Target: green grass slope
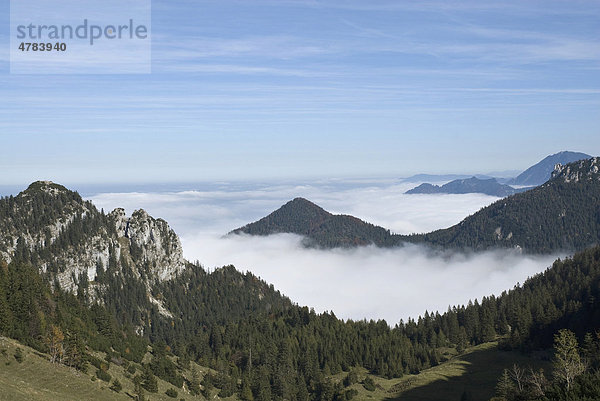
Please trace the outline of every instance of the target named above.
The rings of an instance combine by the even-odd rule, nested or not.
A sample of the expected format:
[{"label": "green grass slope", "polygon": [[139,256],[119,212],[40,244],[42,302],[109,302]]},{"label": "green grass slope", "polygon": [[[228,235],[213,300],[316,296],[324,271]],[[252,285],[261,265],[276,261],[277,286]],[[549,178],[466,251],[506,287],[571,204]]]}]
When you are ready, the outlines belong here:
[{"label": "green grass slope", "polygon": [[[368,377],[375,381],[375,391],[368,391],[360,382],[350,386],[359,392],[352,400],[394,401],[415,400],[413,401],[460,400],[465,391],[471,394],[473,400],[487,400],[493,396],[496,383],[504,368],[510,368],[514,363],[536,369],[542,368],[549,370],[549,362],[527,356],[517,352],[499,351],[496,341],[469,348],[463,355],[455,355],[454,350],[446,352],[448,361],[415,375],[408,375],[401,378],[388,380],[380,377],[369,375],[363,368],[360,375],[361,381]],[[8,338],[0,337],[0,401],[101,400],[132,400],[134,392],[132,384],[125,371],[119,366],[112,364],[107,372],[123,384],[123,390],[118,393],[110,389],[110,384],[95,378],[95,368],[91,365],[86,374],[64,366],[50,363],[47,356]],[[159,392],[151,394],[146,392],[146,400],[174,400],[165,394],[167,389],[172,388],[170,384],[159,379]],[[177,400],[204,400],[202,395],[195,397],[179,388]],[[16,348],[22,348],[24,357],[21,363],[14,358]],[[335,381],[342,381],[347,373],[341,373],[331,378]],[[207,368],[196,366],[201,375],[207,372]],[[211,399],[222,399],[213,394]],[[235,396],[226,399],[231,400],[239,399]]]},{"label": "green grass slope", "polygon": [[[353,399],[357,401],[459,401],[465,391],[471,395],[471,400],[485,401],[494,396],[496,384],[504,369],[516,364],[522,367],[530,367],[536,370],[542,368],[548,372],[550,368],[550,363],[538,357],[534,358],[515,351],[499,351],[497,342],[491,342],[468,348],[462,355],[457,355],[455,349],[448,349],[444,354],[449,360],[435,367],[425,370],[418,374],[390,380],[366,374],[363,369],[360,375],[360,382],[348,387],[359,392]],[[362,383],[366,377],[371,377],[375,383],[375,390],[369,392]],[[334,376],[334,380],[342,381],[346,373]]]},{"label": "green grass slope", "polygon": [[[397,401],[409,400],[414,401],[450,401],[454,400],[459,401],[465,392],[471,396],[467,399],[478,400],[488,400],[495,395],[495,386],[504,369],[517,364],[523,367],[530,367],[536,370],[541,368],[548,372],[551,365],[547,360],[538,359],[513,351],[499,351],[497,342],[478,345],[471,348],[464,354],[457,356],[442,364],[424,371],[417,375],[402,378],[399,383],[409,383],[408,388],[396,394],[391,394],[385,399]],[[403,388],[400,384],[397,388]]]},{"label": "green grass slope", "polygon": [[[28,347],[20,345],[16,341],[5,338],[0,338],[0,400],[5,401],[62,400],[66,401],[71,400],[126,400],[130,399],[124,392],[118,394],[108,388],[109,384],[99,380],[91,381],[91,373],[84,374],[66,366],[49,363],[48,357]],[[23,360],[20,364],[14,357],[17,346],[23,350]]]},{"label": "green grass slope", "polygon": [[[105,401],[132,400],[134,393],[133,383],[127,376],[131,377],[123,368],[111,363],[108,373],[122,384],[123,389],[118,393],[110,389],[111,384],[96,378],[96,367],[89,365],[87,373],[83,373],[72,368],[49,362],[48,355],[42,354],[11,339],[0,337],[0,401],[78,401],[91,400]],[[204,400],[204,396],[194,396],[181,389],[176,389],[179,395],[175,398],[168,397],[165,393],[169,388],[175,388],[170,384],[158,378],[159,393],[145,393],[146,400],[170,401],[175,400]],[[18,362],[14,356],[18,347],[24,352],[22,362]],[[193,364],[202,377],[209,369]],[[232,397],[225,400],[236,400]],[[184,374],[191,374],[187,370]],[[222,399],[217,396],[213,399]],[[141,366],[137,365],[138,371]]]}]

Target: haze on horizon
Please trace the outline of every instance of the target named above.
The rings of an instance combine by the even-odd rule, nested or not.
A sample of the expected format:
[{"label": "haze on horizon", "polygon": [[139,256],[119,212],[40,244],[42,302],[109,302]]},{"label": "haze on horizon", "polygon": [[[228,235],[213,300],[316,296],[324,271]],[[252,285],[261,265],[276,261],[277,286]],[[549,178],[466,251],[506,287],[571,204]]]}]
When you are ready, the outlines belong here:
[{"label": "haze on horizon", "polygon": [[[571,1],[453,1],[331,0],[245,1],[233,0],[180,2],[153,0],[151,75],[10,75],[7,47],[0,47],[0,183],[24,185],[40,178],[62,183],[133,183],[230,180],[293,179],[300,177],[352,177],[399,176],[417,173],[483,173],[499,170],[521,170],[559,150],[571,150],[600,155],[600,3]],[[8,39],[8,2],[0,2],[0,41]]]}]

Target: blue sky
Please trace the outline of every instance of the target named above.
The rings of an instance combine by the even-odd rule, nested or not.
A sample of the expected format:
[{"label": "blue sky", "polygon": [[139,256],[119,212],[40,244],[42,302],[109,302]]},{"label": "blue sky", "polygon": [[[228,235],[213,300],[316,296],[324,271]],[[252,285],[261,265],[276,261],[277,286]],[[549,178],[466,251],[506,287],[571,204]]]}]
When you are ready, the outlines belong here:
[{"label": "blue sky", "polygon": [[600,1],[389,1],[213,0],[152,1],[152,73],[136,75],[17,75],[9,73],[9,2],[1,0],[0,105],[0,181],[4,184],[23,184],[36,179],[51,179],[62,183],[101,182],[156,182],[325,177],[404,176],[420,172],[482,173],[495,170],[523,169],[552,153],[567,149],[600,155]]}]

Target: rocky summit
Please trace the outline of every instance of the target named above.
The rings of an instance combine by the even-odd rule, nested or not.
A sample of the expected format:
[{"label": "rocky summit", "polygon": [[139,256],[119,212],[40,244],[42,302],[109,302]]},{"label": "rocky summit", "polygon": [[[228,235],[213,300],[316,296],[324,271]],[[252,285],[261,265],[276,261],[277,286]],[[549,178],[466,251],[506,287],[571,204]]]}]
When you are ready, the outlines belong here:
[{"label": "rocky summit", "polygon": [[[0,204],[0,258],[7,262],[19,258],[33,261],[50,282],[67,291],[76,291],[85,281],[84,293],[91,300],[101,300],[106,293],[106,284],[100,283],[99,276],[109,269],[116,276],[130,276],[138,281],[141,287],[146,289],[148,300],[155,304],[159,303],[151,294],[151,285],[174,277],[186,268],[180,239],[164,220],[154,218],[141,208],[128,217],[123,209],[118,208],[107,215],[97,209],[91,202],[83,200],[79,194],[49,181],[37,181],[16,196],[1,198]],[[159,304],[159,308],[164,314],[169,313]]]}]

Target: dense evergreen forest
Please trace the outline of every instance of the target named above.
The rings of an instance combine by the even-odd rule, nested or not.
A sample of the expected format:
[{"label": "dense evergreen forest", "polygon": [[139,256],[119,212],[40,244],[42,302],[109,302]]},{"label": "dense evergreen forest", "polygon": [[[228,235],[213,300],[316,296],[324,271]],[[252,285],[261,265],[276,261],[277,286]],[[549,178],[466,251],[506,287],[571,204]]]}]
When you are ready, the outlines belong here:
[{"label": "dense evergreen forest", "polygon": [[[87,302],[81,294],[69,294],[50,287],[27,261],[15,260],[0,269],[0,332],[49,353],[57,330],[66,338],[64,362],[84,369],[86,349],[100,349],[124,358],[140,362],[147,343],[152,343],[156,349],[147,369],[178,386],[184,385],[175,365],[166,358],[164,343],[181,361],[195,360],[220,372],[221,376],[210,378],[212,386],[219,386],[224,395],[238,392],[243,399],[308,399],[331,400],[345,396],[343,384],[330,382],[329,375],[361,366],[378,375],[394,378],[441,363],[440,347],[454,346],[460,351],[466,346],[502,338],[502,347],[527,351],[552,346],[554,336],[560,329],[569,328],[583,341],[585,334],[600,329],[600,248],[596,247],[577,254],[571,259],[555,262],[551,268],[498,297],[491,296],[464,306],[453,307],[443,314],[433,313],[391,327],[384,321],[341,321],[332,313],[318,314],[308,308],[294,305],[251,274],[243,274],[230,267],[219,269],[209,274],[196,265],[174,280],[165,282],[154,290],[168,301],[169,309],[178,312],[174,317],[161,316],[154,306],[148,318],[149,329],[142,337],[134,335],[126,316],[110,313],[111,307]],[[119,294],[123,305],[135,304],[135,293],[124,291]]]},{"label": "dense evergreen forest", "polygon": [[[464,305],[451,307],[444,313],[425,313],[419,318],[401,322],[339,320],[333,312],[317,313],[305,306],[296,305],[269,285],[250,273],[241,273],[231,265],[207,273],[199,263],[187,263],[185,268],[169,279],[157,280],[144,252],[132,239],[119,236],[114,219],[66,189],[46,183],[42,189],[32,186],[19,196],[0,199],[4,253],[12,250],[9,264],[0,260],[0,334],[11,337],[50,355],[53,360],[83,370],[101,364],[93,354],[94,350],[105,352],[108,359],[115,358],[143,365],[143,374],[130,377],[149,392],[154,392],[153,377],[158,376],[179,388],[184,387],[191,392],[216,388],[222,397],[234,394],[245,400],[339,400],[351,398],[355,394],[346,387],[358,380],[354,368],[361,367],[380,377],[395,378],[422,371],[445,361],[444,349],[455,348],[460,354],[467,346],[500,340],[501,348],[529,352],[552,347],[560,330],[569,329],[580,344],[593,348],[588,338],[600,329],[600,247],[591,247],[565,260],[556,261],[551,268],[506,292]],[[68,259],[55,256],[85,253],[100,246],[100,242],[89,243],[91,237],[107,241],[107,262],[97,259],[93,281],[86,271],[70,278],[76,287],[63,288],[57,273],[68,271]],[[569,179],[582,170],[570,170],[567,180],[549,182],[545,186],[562,199],[585,199],[598,188],[595,181]],[[580,381],[596,383],[594,365],[590,363],[590,370],[579,374],[568,390],[560,380],[545,389],[548,399],[570,399]],[[190,360],[213,369],[200,383],[182,375],[181,370]],[[303,201],[308,212],[328,217]],[[335,381],[330,378],[339,372],[347,380]],[[576,220],[583,228],[594,222]],[[153,356],[144,358],[150,344]],[[540,203],[548,192],[539,192]],[[517,393],[504,394],[508,399]]]}]

